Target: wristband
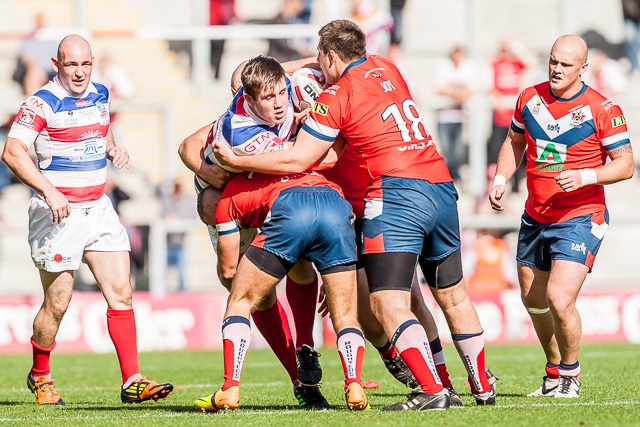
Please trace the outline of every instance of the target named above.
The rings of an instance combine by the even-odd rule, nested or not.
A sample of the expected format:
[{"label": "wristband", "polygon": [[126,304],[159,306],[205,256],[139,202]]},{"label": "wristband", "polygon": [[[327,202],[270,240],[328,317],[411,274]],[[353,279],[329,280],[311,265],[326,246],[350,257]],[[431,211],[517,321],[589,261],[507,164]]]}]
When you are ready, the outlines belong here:
[{"label": "wristband", "polygon": [[588,185],[597,184],[598,178],[597,180],[597,175],[595,169],[582,169],[578,171],[580,172],[581,180],[582,182],[581,187],[587,186]]},{"label": "wristband", "polygon": [[501,174],[496,174],[493,181],[492,187],[494,187],[498,185],[505,186],[507,182],[507,179]]}]

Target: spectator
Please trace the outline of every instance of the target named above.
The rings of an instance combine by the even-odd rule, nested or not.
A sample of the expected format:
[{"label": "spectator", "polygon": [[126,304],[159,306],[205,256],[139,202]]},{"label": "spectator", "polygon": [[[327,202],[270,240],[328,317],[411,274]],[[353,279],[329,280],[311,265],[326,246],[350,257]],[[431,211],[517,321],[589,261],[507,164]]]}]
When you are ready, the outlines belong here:
[{"label": "spectator", "polygon": [[[531,65],[531,56],[521,44],[508,39],[503,39],[500,44],[499,51],[495,58],[491,59],[490,66],[491,88],[490,93],[493,100],[492,131],[487,146],[487,161],[489,165],[495,165],[503,141],[508,132],[513,115],[515,102],[520,92],[525,86],[526,69]],[[521,181],[526,175],[524,163],[518,169],[512,180],[512,189],[517,192]]]},{"label": "spectator", "polygon": [[[233,21],[238,19],[235,10],[235,0],[209,0],[209,24],[213,26],[216,25],[228,25]],[[221,60],[224,49],[225,39],[218,40],[210,40],[210,62],[211,66],[214,71],[214,78],[218,79],[220,74]]]},{"label": "spectator", "polygon": [[640,48],[640,0],[622,0],[623,17],[624,21],[625,29],[624,41],[623,45],[625,57],[629,60],[630,66],[630,73],[634,73],[638,68],[638,52]]},{"label": "spectator", "polygon": [[606,52],[599,49],[591,49],[589,53],[589,66],[583,76],[583,80],[591,87],[606,97],[615,97],[625,93],[627,89],[628,77],[619,61],[610,58]]},{"label": "spectator", "polygon": [[[197,219],[195,207],[196,201],[194,196],[185,192],[180,178],[176,178],[172,181],[170,191],[161,191],[162,209],[163,217],[166,220]],[[178,290],[182,292],[186,291],[186,281],[185,277],[186,267],[186,259],[184,249],[185,232],[169,232],[167,235],[167,266],[176,268],[178,275]]]},{"label": "spectator", "polygon": [[127,99],[132,98],[135,94],[135,84],[132,78],[126,68],[118,63],[114,62],[111,55],[105,54],[97,61],[97,66],[94,70],[93,75],[94,80],[99,82],[107,87],[111,93],[112,99]]},{"label": "spectator", "polygon": [[389,34],[394,24],[394,20],[390,13],[376,5],[372,0],[352,0],[352,6],[351,17],[362,29],[365,33],[367,39],[366,44],[367,52],[373,54],[382,54],[387,43]]},{"label": "spectator", "polygon": [[476,89],[476,67],[466,56],[464,49],[458,46],[453,49],[448,57],[437,63],[435,81],[437,94],[446,98],[447,104],[444,108],[439,109],[437,113],[437,121],[438,135],[443,155],[447,163],[452,178],[457,181],[461,178],[459,170],[461,154],[462,125],[464,120],[464,107],[466,102]]},{"label": "spectator", "polygon": [[[12,179],[13,175],[11,171],[4,162],[0,162],[0,196],[2,195],[4,188],[8,186],[12,183]],[[2,152],[8,135],[9,130],[13,121],[14,117],[13,115],[9,115],[4,123],[0,127],[0,152]]]},{"label": "spectator", "polygon": [[464,262],[464,270],[470,272],[467,281],[467,289],[470,295],[498,295],[502,292],[513,287],[517,280],[516,268],[509,247],[500,230],[494,229],[479,229],[475,240],[465,253]]},{"label": "spectator", "polygon": [[[295,45],[300,43],[295,39],[270,39],[268,51],[267,55],[272,57],[281,62],[291,61],[301,59],[309,56],[308,50],[305,46]],[[277,16],[270,20],[260,22],[267,24],[294,24],[299,15],[305,11],[305,0],[284,0],[281,9]]]},{"label": "spectator", "polygon": [[20,84],[25,95],[31,95],[48,81],[56,75],[51,64],[51,58],[55,56],[57,46],[55,41],[45,40],[38,39],[40,30],[45,27],[45,15],[41,13],[35,14],[35,27],[33,31],[26,36],[19,54],[16,70],[14,71],[13,80]]},{"label": "spectator", "polygon": [[390,11],[393,21],[393,27],[390,34],[390,42],[387,57],[396,64],[400,57],[401,44],[403,40],[403,21],[402,17],[404,8],[407,0],[390,0]]}]

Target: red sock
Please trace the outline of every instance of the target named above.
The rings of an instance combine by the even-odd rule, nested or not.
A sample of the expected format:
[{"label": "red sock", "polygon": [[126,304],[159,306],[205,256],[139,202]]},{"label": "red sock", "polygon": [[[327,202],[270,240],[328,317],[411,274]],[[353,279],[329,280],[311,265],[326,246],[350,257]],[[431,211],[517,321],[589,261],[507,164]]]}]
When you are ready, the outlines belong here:
[{"label": "red sock", "polygon": [[288,320],[286,313],[277,299],[275,304],[265,311],[255,311],[252,315],[256,327],[263,336],[276,356],[287,372],[290,377],[292,382],[297,379],[297,362],[295,354],[295,350]]},{"label": "red sock", "polygon": [[545,370],[547,378],[552,379],[559,379],[559,366],[554,364],[547,363],[545,367]]},{"label": "red sock", "polygon": [[410,369],[423,391],[428,394],[435,394],[443,391],[443,386],[437,372],[429,347],[428,339],[425,330],[417,320],[411,319],[402,324],[394,334],[395,339],[393,343],[405,363]]},{"label": "red sock", "polygon": [[337,334],[337,346],[342,364],[345,377],[345,389],[353,382],[361,383],[361,372],[366,342],[362,332],[354,328],[348,328],[341,331]]},{"label": "red sock", "polygon": [[468,373],[468,379],[473,393],[477,394],[489,392],[491,390],[486,375],[483,332],[475,334],[452,334],[453,342],[459,354]]},{"label": "red sock", "polygon": [[238,386],[239,384],[245,358],[250,342],[250,324],[249,320],[241,316],[231,316],[224,319],[222,327],[224,367],[224,382],[220,390],[224,391],[233,386]]},{"label": "red sock", "polygon": [[295,282],[288,276],[286,278],[286,294],[292,313],[295,326],[296,336],[296,348],[300,348],[304,343],[314,348],[313,332],[313,328],[316,315],[316,309],[318,294],[318,280],[317,275],[312,282],[308,284],[299,284]]},{"label": "red sock", "polygon": [[32,376],[36,379],[42,376],[50,375],[50,355],[51,351],[55,348],[56,343],[54,341],[50,348],[46,348],[41,346],[34,341],[32,336],[30,340],[32,346],[33,354],[33,363],[31,371]]},{"label": "red sock", "polygon": [[378,351],[382,359],[393,359],[397,356],[397,352],[395,347],[388,341],[387,342],[384,346],[380,347],[375,347]]},{"label": "red sock", "polygon": [[448,373],[446,365],[443,350],[439,337],[429,343],[432,355],[438,375],[440,378],[444,387],[450,389],[454,389]]},{"label": "red sock", "polygon": [[107,309],[107,325],[109,334],[115,347],[121,370],[123,384],[132,376],[139,373],[137,346],[137,336],[135,318],[133,309],[123,310]]}]

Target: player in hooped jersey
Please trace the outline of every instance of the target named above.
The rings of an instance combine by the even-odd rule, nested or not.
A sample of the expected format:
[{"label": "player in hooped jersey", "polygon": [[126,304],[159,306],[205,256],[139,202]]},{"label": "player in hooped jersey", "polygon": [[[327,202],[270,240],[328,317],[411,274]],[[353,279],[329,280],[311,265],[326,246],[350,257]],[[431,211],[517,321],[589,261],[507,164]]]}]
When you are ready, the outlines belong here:
[{"label": "player in hooped jersey", "polygon": [[[368,410],[369,406],[361,384],[360,374],[366,341],[357,321],[357,296],[355,263],[357,259],[354,230],[350,223],[353,218],[350,204],[342,197],[340,188],[319,174],[312,172],[285,176],[245,173],[238,175],[227,184],[216,210],[216,223],[219,234],[218,253],[222,279],[233,280],[222,329],[224,348],[225,369],[224,382],[220,390],[195,402],[195,407],[211,411],[222,409],[237,409],[239,402],[239,382],[250,334],[248,317],[258,304],[271,292],[298,260],[304,257],[314,263],[322,277],[332,321],[337,337],[337,346],[345,376],[345,397],[348,408],[352,410]],[[239,263],[239,226],[262,229]]]},{"label": "player in hooped jersey", "polygon": [[522,301],[531,318],[547,359],[542,385],[528,396],[550,396],[560,398],[578,398],[580,389],[580,365],[578,359],[582,331],[580,316],[575,306],[577,297],[587,274],[591,270],[609,222],[603,186],[631,178],[634,172],[634,161],[625,118],[620,107],[581,82],[581,75],[586,71],[588,50],[585,41],[576,35],[565,35],[555,41],[549,56],[549,80],[524,90],[518,98],[511,126],[500,152],[495,176],[489,199],[493,210],[504,210],[501,201],[505,193],[505,186],[526,154],[528,195],[519,233],[517,257]]},{"label": "player in hooped jersey", "polygon": [[[217,166],[210,152],[211,145],[215,139],[227,141],[242,155],[284,148],[290,138],[296,119],[291,101],[290,81],[281,65],[274,58],[259,56],[240,64],[232,75],[231,88],[234,98],[228,110],[213,123],[205,126],[184,140],[179,149],[180,156],[187,167],[196,173],[195,184],[198,195],[198,213],[208,227],[214,249],[218,247],[215,213],[222,192],[211,183],[223,188],[231,177],[218,175],[227,171]],[[286,294],[290,304],[295,325],[295,346],[294,344],[288,318],[273,289],[252,315],[255,324],[284,367],[291,379],[295,397],[303,409],[323,409],[329,406],[318,385],[323,374],[318,361],[319,354],[313,349],[313,329],[318,288],[317,274],[309,261],[301,260],[287,275]],[[240,255],[247,249],[255,233],[255,228],[243,227],[239,231],[241,238]],[[230,290],[232,280],[226,280],[219,274],[222,284]],[[299,64],[305,61],[295,61],[292,65]]]},{"label": "player in hooped jersey", "polygon": [[[31,342],[33,349],[33,364],[26,383],[40,405],[65,405],[51,379],[50,358],[60,323],[72,297],[74,272],[82,261],[88,264],[107,302],[107,327],[119,360],[122,377],[121,399],[123,403],[135,403],[167,397],[174,388],[171,384],[159,384],[139,374],[134,311],[131,304],[132,290],[129,278],[129,242],[127,234],[104,191],[108,159],[117,168],[130,167],[131,161],[126,149],[115,144],[110,128],[110,96],[106,87],[90,81],[93,62],[92,50],[86,40],[77,35],[69,35],[60,42],[56,58],[50,58],[57,76],[23,103],[10,130],[2,158],[21,180],[36,191],[29,203],[29,242],[34,263],[39,270],[44,293],[44,302],[34,320]],[[38,157],[38,166],[34,165],[26,152],[33,145]]]},{"label": "player in hooped jersey", "polygon": [[415,410],[444,409],[450,406],[450,399],[437,374],[429,347],[428,338],[409,308],[409,296],[415,264],[418,260],[436,300],[447,314],[453,339],[468,372],[472,391],[477,403],[481,405],[495,403],[495,391],[485,374],[483,331],[474,307],[467,295],[461,267],[459,229],[456,204],[457,194],[443,159],[437,152],[431,136],[425,129],[418,110],[400,73],[392,63],[378,56],[367,56],[365,48],[366,37],[360,28],[350,21],[336,19],[319,30],[318,59],[328,84],[334,84],[321,94],[291,149],[254,156],[237,156],[226,146],[219,144],[215,149],[222,162],[240,169],[278,174],[299,172],[336,160],[341,148],[333,144],[340,133],[356,155],[363,179],[368,183],[363,222],[363,242],[362,257],[369,283],[372,309],[390,339],[416,378],[423,392],[411,394],[408,402],[387,406],[386,410]]}]

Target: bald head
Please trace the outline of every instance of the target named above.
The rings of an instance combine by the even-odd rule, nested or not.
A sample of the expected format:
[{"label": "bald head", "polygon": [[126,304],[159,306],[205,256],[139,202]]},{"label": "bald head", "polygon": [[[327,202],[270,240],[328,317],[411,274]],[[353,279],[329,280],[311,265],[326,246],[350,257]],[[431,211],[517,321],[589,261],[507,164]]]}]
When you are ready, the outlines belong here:
[{"label": "bald head", "polygon": [[232,75],[231,80],[231,90],[234,97],[238,91],[242,86],[241,75],[242,77],[242,72],[245,66],[250,60],[244,60],[237,66]]},{"label": "bald head", "polygon": [[51,58],[52,66],[58,75],[58,83],[73,96],[82,96],[90,82],[93,63],[93,57],[89,43],[82,37],[74,33],[63,38],[58,47],[57,58]]},{"label": "bald head", "polygon": [[582,63],[587,62],[588,52],[588,48],[586,42],[580,37],[576,35],[570,34],[559,37],[554,43],[552,47],[552,53],[556,50],[560,51],[564,54],[568,55]]},{"label": "bald head", "polygon": [[76,54],[84,53],[88,52],[90,57],[91,55],[92,57],[90,45],[82,36],[76,34],[72,34],[63,38],[59,44],[57,54],[58,60],[61,61],[64,54],[66,56]]},{"label": "bald head", "polygon": [[583,87],[581,76],[586,70],[588,66],[587,62],[588,49],[584,40],[576,35],[565,35],[556,40],[551,50],[549,60],[549,80],[551,91],[556,97],[569,98],[578,93]]}]

